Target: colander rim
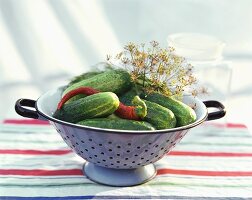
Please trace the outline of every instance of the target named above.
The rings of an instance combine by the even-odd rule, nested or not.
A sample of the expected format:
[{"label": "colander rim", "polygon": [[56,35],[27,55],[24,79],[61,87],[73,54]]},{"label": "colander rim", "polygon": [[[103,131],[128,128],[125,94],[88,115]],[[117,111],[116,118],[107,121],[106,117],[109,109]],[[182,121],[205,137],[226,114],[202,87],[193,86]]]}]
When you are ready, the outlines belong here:
[{"label": "colander rim", "polygon": [[124,134],[153,134],[168,133],[185,130],[190,129],[199,125],[204,122],[207,118],[208,116],[208,112],[206,107],[202,101],[198,99],[196,99],[204,105],[205,112],[206,111],[204,116],[198,119],[194,122],[185,126],[178,127],[169,129],[155,130],[145,130],[141,131],[129,130],[109,129],[100,128],[87,126],[75,124],[60,120],[53,117],[45,113],[38,108],[38,102],[43,95],[39,97],[35,103],[35,108],[39,115],[40,115],[44,118],[49,121],[74,128],[76,128],[86,130],[99,132],[108,133],[119,134],[117,133]]}]

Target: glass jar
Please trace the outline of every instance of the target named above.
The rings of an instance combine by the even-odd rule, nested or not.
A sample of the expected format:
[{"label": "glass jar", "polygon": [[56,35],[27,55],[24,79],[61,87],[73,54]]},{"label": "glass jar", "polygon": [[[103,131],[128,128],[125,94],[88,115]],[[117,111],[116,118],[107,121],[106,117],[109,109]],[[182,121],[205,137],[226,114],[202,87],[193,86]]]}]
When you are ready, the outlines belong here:
[{"label": "glass jar", "polygon": [[198,83],[198,87],[203,87],[207,89],[208,94],[202,94],[196,95],[202,100],[217,100],[221,102],[227,107],[228,102],[228,98],[230,94],[230,90],[232,74],[232,66],[230,61],[223,59],[222,55],[225,44],[221,41],[211,36],[201,34],[193,33],[179,33],[168,36],[168,46],[174,47],[177,55],[182,56],[186,58],[188,63],[192,64],[194,71],[194,75],[196,76]]}]

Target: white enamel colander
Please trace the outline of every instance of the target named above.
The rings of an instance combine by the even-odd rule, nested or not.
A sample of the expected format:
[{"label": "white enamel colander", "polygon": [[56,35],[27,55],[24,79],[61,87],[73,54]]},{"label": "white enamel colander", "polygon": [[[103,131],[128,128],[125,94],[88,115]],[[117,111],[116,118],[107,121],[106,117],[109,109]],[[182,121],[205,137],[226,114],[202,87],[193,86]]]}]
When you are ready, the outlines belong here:
[{"label": "white enamel colander", "polygon": [[[63,87],[48,91],[36,100],[26,99],[21,99],[17,100],[15,107],[17,113],[24,117],[33,118],[43,120],[47,120],[51,123],[67,144],[76,154],[86,160],[83,168],[83,172],[89,179],[102,184],[116,186],[128,186],[141,184],[150,180],[156,175],[156,171],[154,163],[160,159],[170,151],[186,134],[190,129],[202,123],[207,120],[211,120],[218,119],[224,116],[226,112],[224,107],[219,101],[208,101],[202,102],[197,98],[190,96],[184,96],[183,102],[189,105],[196,105],[195,111],[198,119],[193,123],[186,126],[170,129],[150,131],[134,131],[120,130],[104,129],[74,124],[59,120],[52,117],[62,96]],[[218,108],[218,111],[208,113],[208,107]],[[29,109],[27,107],[35,108],[35,110]]]}]

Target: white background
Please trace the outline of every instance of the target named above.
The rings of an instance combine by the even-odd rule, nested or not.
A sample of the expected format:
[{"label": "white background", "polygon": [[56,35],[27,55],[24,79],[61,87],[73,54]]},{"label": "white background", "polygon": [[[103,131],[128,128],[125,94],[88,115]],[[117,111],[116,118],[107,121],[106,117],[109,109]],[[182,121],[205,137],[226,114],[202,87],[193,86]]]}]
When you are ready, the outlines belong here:
[{"label": "white background", "polygon": [[251,76],[252,58],[252,1],[248,0],[155,0],[129,0],[125,1],[113,0],[96,1],[78,0],[0,0],[0,100],[0,119],[13,115],[15,100],[22,97],[36,99],[44,92],[51,88],[63,84],[72,76],[88,70],[99,61],[104,61],[107,54],[118,52],[127,42],[131,41],[139,43],[143,42],[147,43],[152,40],[158,40],[162,46],[167,46],[167,36],[174,33],[183,32],[194,32],[212,35],[227,43],[224,52],[224,59],[233,61],[233,74],[231,86],[231,95],[229,99],[227,121],[244,123],[251,127],[252,123],[251,111],[252,93],[252,80]]}]

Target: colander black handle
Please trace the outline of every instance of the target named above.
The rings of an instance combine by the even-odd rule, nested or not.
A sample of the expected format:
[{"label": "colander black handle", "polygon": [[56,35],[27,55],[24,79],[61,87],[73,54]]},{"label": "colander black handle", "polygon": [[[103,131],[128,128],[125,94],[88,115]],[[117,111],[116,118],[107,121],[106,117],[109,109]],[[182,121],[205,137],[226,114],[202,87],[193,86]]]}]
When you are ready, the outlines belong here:
[{"label": "colander black handle", "polygon": [[[24,117],[36,119],[43,120],[48,120],[46,119],[40,115],[38,113],[36,109],[35,108],[36,101],[34,100],[29,99],[25,99],[21,98],[23,99],[18,99],[15,104],[15,109],[16,113]],[[24,107],[27,107],[34,108],[34,110],[32,110]]]},{"label": "colander black handle", "polygon": [[208,113],[207,121],[219,119],[225,116],[226,112],[225,106],[220,102],[218,101],[212,100],[208,100],[210,101],[205,101],[203,102],[207,108],[216,108],[219,110],[217,111]]}]

